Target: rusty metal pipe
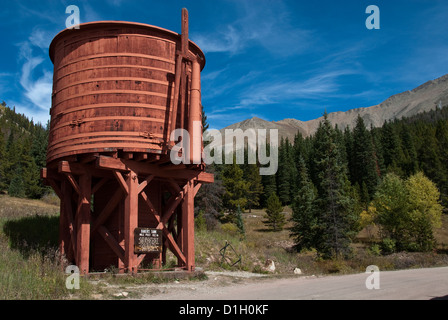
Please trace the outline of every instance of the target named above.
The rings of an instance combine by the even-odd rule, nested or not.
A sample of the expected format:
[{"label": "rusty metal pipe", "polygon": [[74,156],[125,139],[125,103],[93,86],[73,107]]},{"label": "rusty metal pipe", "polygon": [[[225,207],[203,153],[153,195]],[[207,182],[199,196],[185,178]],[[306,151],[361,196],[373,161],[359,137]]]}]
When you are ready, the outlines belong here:
[{"label": "rusty metal pipe", "polygon": [[190,107],[188,129],[190,136],[190,157],[191,163],[197,164],[201,164],[202,146],[202,125],[201,102],[201,95],[200,74],[201,70],[199,61],[197,59],[192,62],[192,76],[190,94]]}]

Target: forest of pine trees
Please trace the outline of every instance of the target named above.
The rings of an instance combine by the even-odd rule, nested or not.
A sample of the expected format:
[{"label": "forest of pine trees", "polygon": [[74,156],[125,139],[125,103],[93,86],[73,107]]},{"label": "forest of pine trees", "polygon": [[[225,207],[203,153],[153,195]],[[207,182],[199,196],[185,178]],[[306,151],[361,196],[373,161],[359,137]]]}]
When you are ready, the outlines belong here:
[{"label": "forest of pine trees", "polygon": [[46,150],[48,138],[48,132],[46,128],[39,123],[35,124],[33,120],[29,120],[25,115],[16,113],[15,108],[11,109],[3,102],[0,106],[0,193],[7,193],[12,196],[39,199],[49,190],[42,182],[40,178],[40,172],[41,168],[45,167],[46,159]]},{"label": "forest of pine trees", "polygon": [[[281,138],[278,152],[279,160],[277,174],[269,176],[260,176],[257,164],[215,164],[207,166],[207,171],[215,173],[215,184],[202,186],[197,196],[195,212],[205,219],[208,228],[212,228],[219,221],[240,223],[239,212],[259,208],[269,208],[268,224],[278,231],[284,223],[279,206],[290,206],[293,212],[291,234],[297,250],[315,249],[326,257],[349,255],[349,245],[363,225],[361,216],[369,213],[374,203],[381,203],[378,197],[385,190],[380,190],[386,176],[397,185],[410,185],[417,178],[426,183],[434,183],[436,191],[428,187],[444,207],[448,207],[448,106],[403,119],[385,122],[381,128],[367,128],[362,118],[358,118],[355,127],[340,129],[329,122],[326,115],[314,135],[305,138],[298,132],[293,141]],[[47,128],[30,120],[24,115],[17,113],[3,102],[0,107],[0,192],[16,197],[39,198],[51,190],[43,185],[39,173],[45,162],[48,133]],[[203,120],[205,129],[207,125],[205,114]],[[415,176],[420,173],[425,177]]]},{"label": "forest of pine trees", "polygon": [[[279,144],[279,161],[278,170],[275,175],[257,177],[257,170],[248,165],[212,165],[218,188],[204,196],[224,199],[219,207],[213,206],[213,215],[205,212],[205,216],[223,217],[222,212],[228,212],[230,217],[238,205],[243,209],[258,208],[268,208],[274,200],[270,197],[274,192],[282,206],[289,206],[293,209],[291,234],[297,250],[315,249],[325,257],[346,256],[350,253],[349,245],[364,225],[361,222],[361,213],[369,212],[378,192],[378,188],[385,177],[393,175],[404,181],[415,176],[420,172],[436,186],[439,193],[438,200],[444,207],[448,207],[448,106],[401,120],[387,121],[379,128],[367,128],[362,118],[358,118],[355,127],[342,130],[332,126],[325,116],[314,136],[304,137],[298,132],[293,142],[282,138]],[[282,217],[277,214],[280,226]],[[269,224],[278,226],[276,222]]]}]

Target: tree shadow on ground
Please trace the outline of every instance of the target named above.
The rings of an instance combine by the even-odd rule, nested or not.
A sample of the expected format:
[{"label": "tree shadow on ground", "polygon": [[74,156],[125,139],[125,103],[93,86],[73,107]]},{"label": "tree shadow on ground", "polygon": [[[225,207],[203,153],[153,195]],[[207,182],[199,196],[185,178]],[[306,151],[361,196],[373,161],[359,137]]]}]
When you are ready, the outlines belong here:
[{"label": "tree shadow on ground", "polygon": [[430,300],[448,300],[448,295],[444,295],[446,296],[436,297],[435,297]]},{"label": "tree shadow on ground", "polygon": [[4,223],[3,230],[4,234],[9,238],[11,249],[18,250],[26,259],[32,252],[38,252],[44,254],[51,250],[55,250],[58,244],[59,226],[59,216],[52,216],[36,215],[32,216],[9,220]]}]

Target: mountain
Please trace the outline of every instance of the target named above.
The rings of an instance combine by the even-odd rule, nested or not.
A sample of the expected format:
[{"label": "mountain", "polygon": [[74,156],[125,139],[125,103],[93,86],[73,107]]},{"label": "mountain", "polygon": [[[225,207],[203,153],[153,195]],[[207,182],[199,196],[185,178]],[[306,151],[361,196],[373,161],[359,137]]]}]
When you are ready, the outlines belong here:
[{"label": "mountain", "polygon": [[[385,121],[413,116],[413,115],[447,105],[448,103],[448,74],[437,79],[429,81],[412,90],[393,95],[380,104],[369,107],[352,109],[344,112],[334,112],[328,114],[328,118],[333,125],[338,125],[339,129],[343,129],[347,126],[354,127],[356,123],[356,118],[360,115],[369,129],[370,126],[377,127],[382,126]],[[278,129],[279,137],[288,137],[290,141],[294,141],[294,136],[299,130],[304,137],[311,135],[317,130],[319,124],[323,117],[307,121],[302,121],[295,119],[286,119],[278,121],[268,121],[255,117],[221,129],[222,134],[227,129],[242,129],[243,131],[250,128],[259,129]]]}]

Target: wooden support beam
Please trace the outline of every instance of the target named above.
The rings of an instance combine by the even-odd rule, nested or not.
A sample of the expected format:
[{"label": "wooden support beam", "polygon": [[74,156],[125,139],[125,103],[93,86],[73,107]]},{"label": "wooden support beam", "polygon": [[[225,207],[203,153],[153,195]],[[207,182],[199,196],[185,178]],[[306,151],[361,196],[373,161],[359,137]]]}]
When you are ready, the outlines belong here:
[{"label": "wooden support beam", "polygon": [[70,173],[64,173],[67,179],[70,183],[75,191],[78,195],[81,195],[81,190],[74,176]]},{"label": "wooden support beam", "polygon": [[103,177],[105,178],[103,178],[92,187],[92,194],[95,194],[108,180],[109,182],[109,178]]},{"label": "wooden support beam", "polygon": [[117,241],[105,226],[102,226],[98,227],[98,232],[103,238],[110,247],[122,262],[126,261],[125,260],[125,253],[123,249]]},{"label": "wooden support beam", "polygon": [[149,198],[145,192],[146,191],[142,191],[140,194],[140,195],[143,199],[147,205],[149,209],[149,213],[152,214],[159,224],[161,222],[160,217],[152,203],[149,199]]},{"label": "wooden support beam", "polygon": [[123,159],[118,159],[110,157],[104,156],[99,156],[96,162],[96,167],[104,169],[113,170],[117,170],[127,172],[131,171],[130,170],[123,161]]},{"label": "wooden support beam", "polygon": [[143,161],[148,159],[148,154],[146,153],[138,153],[134,155],[134,160],[137,161]]},{"label": "wooden support beam", "polygon": [[138,189],[138,193],[140,194],[153,179],[154,177],[154,175],[149,175],[143,182],[139,184]]},{"label": "wooden support beam", "polygon": [[163,233],[164,235],[168,241],[169,245],[171,248],[171,250],[176,256],[183,264],[186,264],[187,261],[185,256],[182,251],[177,244],[172,235],[165,226],[163,229]]},{"label": "wooden support beam", "polygon": [[182,225],[183,233],[182,231],[183,240],[182,242],[183,246],[182,251],[184,254],[186,259],[185,264],[187,271],[194,271],[195,260],[194,253],[194,185],[192,180],[187,183],[187,188],[185,196],[183,200],[182,207]]},{"label": "wooden support beam", "polygon": [[96,159],[99,155],[99,153],[91,153],[93,154],[80,155],[79,163],[84,164],[91,162],[96,160]]},{"label": "wooden support beam", "polygon": [[134,157],[134,153],[132,152],[124,152],[123,154],[123,158],[126,159],[133,159]]},{"label": "wooden support beam", "polygon": [[106,205],[98,216],[93,223],[91,229],[91,234],[97,230],[97,228],[105,223],[111,213],[122,199],[123,197],[123,193],[122,189],[117,189],[113,195],[112,195],[111,199]]},{"label": "wooden support beam", "polygon": [[194,187],[194,198],[201,187],[202,185],[202,183],[198,182]]},{"label": "wooden support beam", "polygon": [[77,263],[81,273],[85,274],[89,273],[89,266],[90,244],[90,216],[91,212],[90,210],[91,188],[91,175],[85,174],[80,177],[80,186],[79,201],[76,218],[77,224]]},{"label": "wooden support beam", "polygon": [[139,266],[142,262],[146,256],[146,254],[140,254],[139,256],[138,254],[137,261],[137,266]]},{"label": "wooden support beam", "polygon": [[139,184],[137,175],[135,172],[131,171],[128,176],[127,181],[128,193],[125,199],[124,206],[124,224],[125,256],[125,260],[124,262],[128,272],[132,273],[136,273],[138,265],[137,256],[134,252],[134,231],[138,226],[138,193],[137,193]]},{"label": "wooden support beam", "polygon": [[176,208],[182,200],[184,198],[187,186],[187,185],[176,195],[171,196],[167,203],[166,208],[166,209],[163,213],[162,217],[162,221],[164,225],[167,223],[171,216],[174,212]]},{"label": "wooden support beam", "polygon": [[172,187],[174,191],[178,193],[181,192],[182,189],[179,187],[178,183],[175,182],[173,178],[169,178],[168,181],[171,187]]},{"label": "wooden support beam", "polygon": [[[69,230],[68,214],[66,213],[67,207],[65,203],[65,198],[63,195],[60,199],[60,205],[59,228],[59,249],[62,260],[65,255],[69,259],[68,255],[69,255],[68,251],[70,251],[70,238],[71,234]],[[61,187],[64,192],[66,188],[67,181],[63,181]]]},{"label": "wooden support beam", "polygon": [[149,175],[153,175],[156,177],[189,180],[193,179],[203,183],[210,183],[214,182],[214,178],[213,174],[194,170],[165,170],[160,170],[160,166],[152,164],[122,159],[116,159],[104,156],[101,156],[97,159],[96,166],[98,168],[110,170],[116,170],[124,172],[134,171],[138,174]]},{"label": "wooden support beam", "polygon": [[51,186],[54,191],[59,198],[60,199],[64,198],[63,197],[63,194],[61,189],[56,181],[52,179],[47,179],[46,181],[49,186]]},{"label": "wooden support beam", "polygon": [[115,177],[119,183],[120,188],[122,189],[125,194],[129,194],[128,186],[126,181],[124,179],[121,173],[117,171],[114,170],[113,173]]},{"label": "wooden support beam", "polygon": [[64,218],[67,224],[64,224],[64,228],[59,231],[65,233],[68,231],[69,235],[68,239],[63,236],[69,243],[67,244],[65,253],[69,261],[75,259],[77,250],[76,245],[76,231],[73,216],[72,200],[71,199],[72,189],[69,182],[65,179],[62,183],[63,200],[61,198],[61,205],[64,209],[60,214],[64,214]]}]

